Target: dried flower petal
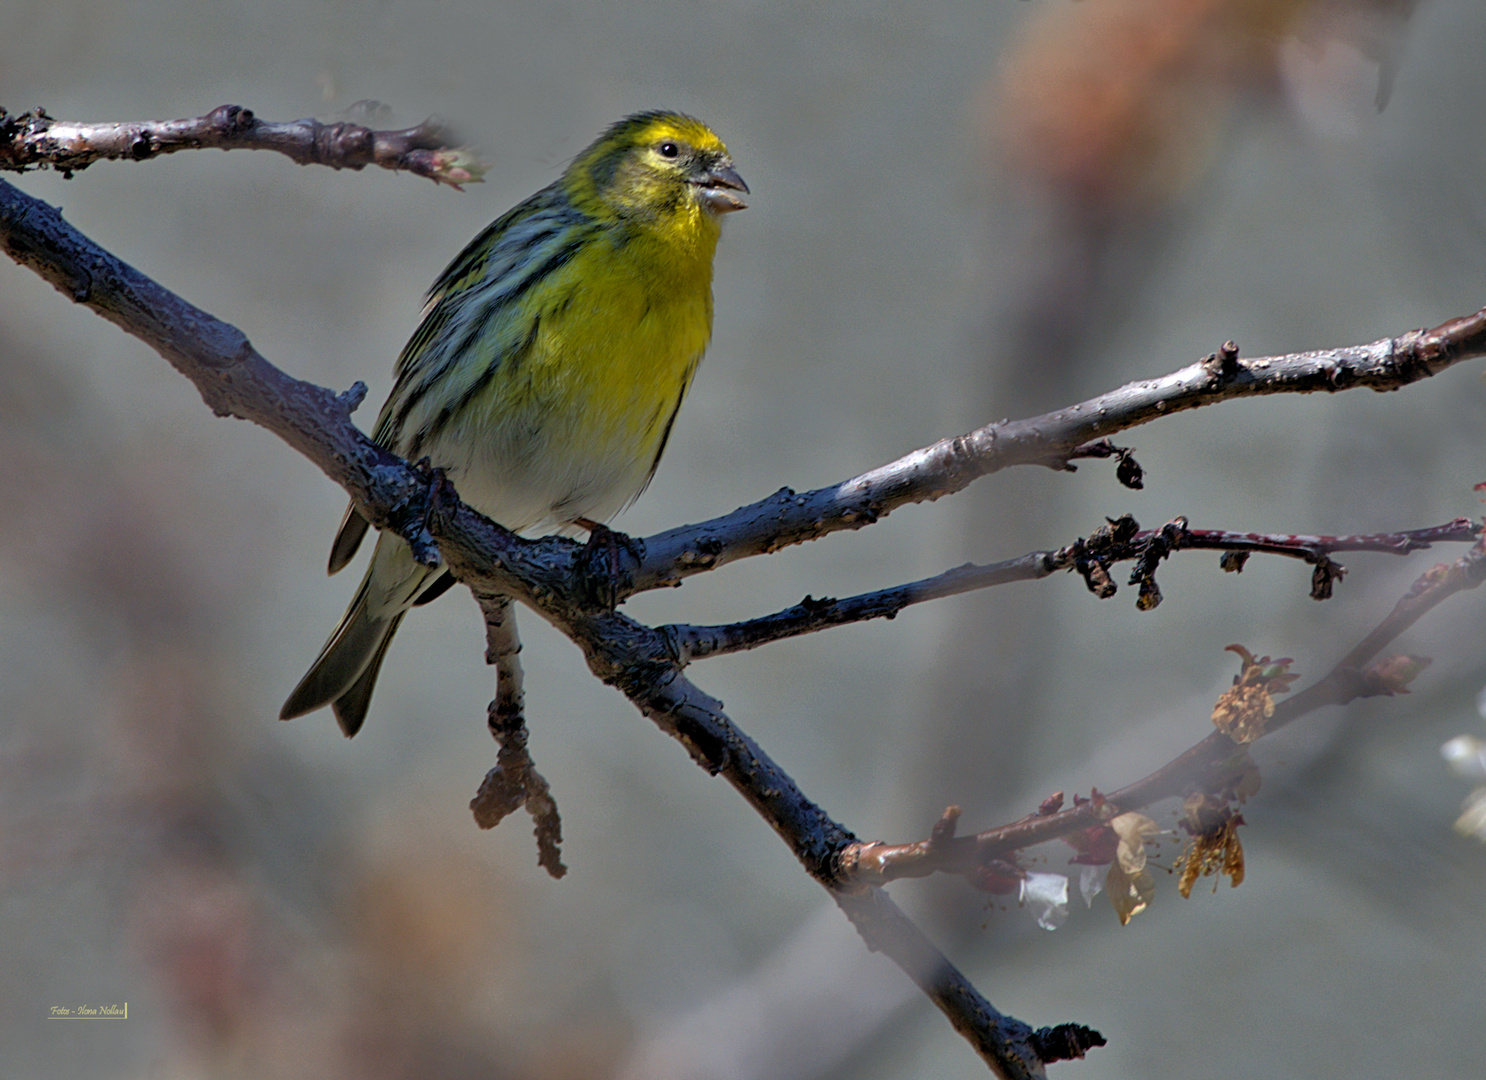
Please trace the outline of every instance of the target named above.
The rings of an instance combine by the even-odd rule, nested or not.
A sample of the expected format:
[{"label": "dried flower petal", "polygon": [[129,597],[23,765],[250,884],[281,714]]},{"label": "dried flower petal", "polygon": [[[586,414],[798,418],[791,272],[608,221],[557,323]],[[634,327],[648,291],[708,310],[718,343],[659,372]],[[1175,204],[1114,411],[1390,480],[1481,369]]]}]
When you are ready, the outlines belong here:
[{"label": "dried flower petal", "polygon": [[1123,871],[1132,878],[1143,871],[1146,865],[1146,841],[1160,834],[1160,829],[1156,822],[1143,814],[1130,812],[1119,815],[1110,821],[1110,827],[1119,838],[1117,849],[1117,860]]},{"label": "dried flower petal", "polygon": [[1286,692],[1299,675],[1288,671],[1292,659],[1273,660],[1267,656],[1257,658],[1243,646],[1235,644],[1226,648],[1239,654],[1242,660],[1241,672],[1234,679],[1234,685],[1220,696],[1212,711],[1212,721],[1215,727],[1238,743],[1249,743],[1263,734],[1266,722],[1274,713],[1273,694]]},{"label": "dried flower petal", "polygon": [[1111,902],[1122,925],[1127,925],[1133,916],[1145,910],[1154,896],[1155,884],[1147,868],[1134,875],[1127,875],[1118,862],[1111,863],[1106,880],[1106,884]]},{"label": "dried flower petal", "polygon": [[1191,834],[1189,846],[1175,864],[1180,870],[1178,889],[1184,898],[1189,897],[1197,877],[1219,874],[1229,875],[1232,887],[1237,887],[1243,880],[1245,872],[1243,849],[1236,830],[1243,822],[1243,817],[1217,800],[1200,794],[1187,798],[1184,805],[1185,819],[1182,824]]},{"label": "dried flower petal", "polygon": [[1095,897],[1103,890],[1105,873],[1098,866],[1090,865],[1081,866],[1079,881],[1080,892],[1086,903],[1086,906],[1091,908]]}]

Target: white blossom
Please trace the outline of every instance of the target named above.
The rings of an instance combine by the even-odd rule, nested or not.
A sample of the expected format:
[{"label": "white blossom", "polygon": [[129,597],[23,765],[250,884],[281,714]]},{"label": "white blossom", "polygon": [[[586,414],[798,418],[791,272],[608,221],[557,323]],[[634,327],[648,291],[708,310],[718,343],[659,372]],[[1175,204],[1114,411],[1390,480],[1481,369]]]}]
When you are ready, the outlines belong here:
[{"label": "white blossom", "polygon": [[1031,909],[1039,925],[1048,930],[1056,930],[1068,917],[1068,879],[1065,875],[1033,872],[1027,872],[1021,883],[1020,902]]}]

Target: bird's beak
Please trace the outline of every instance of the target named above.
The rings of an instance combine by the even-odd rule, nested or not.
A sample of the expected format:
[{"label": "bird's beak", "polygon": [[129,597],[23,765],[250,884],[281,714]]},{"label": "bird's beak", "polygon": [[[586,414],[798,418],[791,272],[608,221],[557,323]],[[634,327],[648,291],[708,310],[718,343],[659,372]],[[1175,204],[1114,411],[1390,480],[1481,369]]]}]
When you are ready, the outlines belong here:
[{"label": "bird's beak", "polygon": [[730,161],[725,158],[693,181],[699,186],[701,202],[713,214],[720,214],[746,208],[747,204],[738,193],[749,194],[749,189]]}]

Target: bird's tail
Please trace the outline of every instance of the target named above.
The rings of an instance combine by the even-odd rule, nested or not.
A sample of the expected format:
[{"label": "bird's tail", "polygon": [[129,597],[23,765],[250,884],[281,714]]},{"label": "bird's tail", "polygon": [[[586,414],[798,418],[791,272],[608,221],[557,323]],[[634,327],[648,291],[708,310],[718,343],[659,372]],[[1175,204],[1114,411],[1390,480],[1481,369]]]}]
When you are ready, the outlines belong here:
[{"label": "bird's tail", "polygon": [[371,564],[346,612],[306,674],[290,694],[281,711],[280,719],[295,718],[329,704],[345,736],[354,736],[362,727],[381,664],[399,624],[432,572],[414,562],[404,542],[394,536],[385,535],[379,539]]}]

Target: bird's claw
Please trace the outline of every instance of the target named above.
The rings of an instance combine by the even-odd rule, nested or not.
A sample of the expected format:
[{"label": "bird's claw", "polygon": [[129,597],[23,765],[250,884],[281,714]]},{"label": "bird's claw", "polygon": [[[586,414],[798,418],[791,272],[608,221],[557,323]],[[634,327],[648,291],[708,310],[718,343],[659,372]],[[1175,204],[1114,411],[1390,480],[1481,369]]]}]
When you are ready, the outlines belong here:
[{"label": "bird's claw", "polygon": [[[637,563],[643,558],[643,547],[640,542],[626,534],[614,531],[602,523],[581,518],[574,523],[590,531],[585,549],[584,566],[596,586],[595,593],[602,589],[606,606],[611,610],[617,609],[622,586],[627,586],[630,581],[621,572],[619,549],[621,545]],[[594,573],[594,557],[601,548],[605,554],[604,573]],[[603,579],[602,584],[597,580],[601,575]]]}]

